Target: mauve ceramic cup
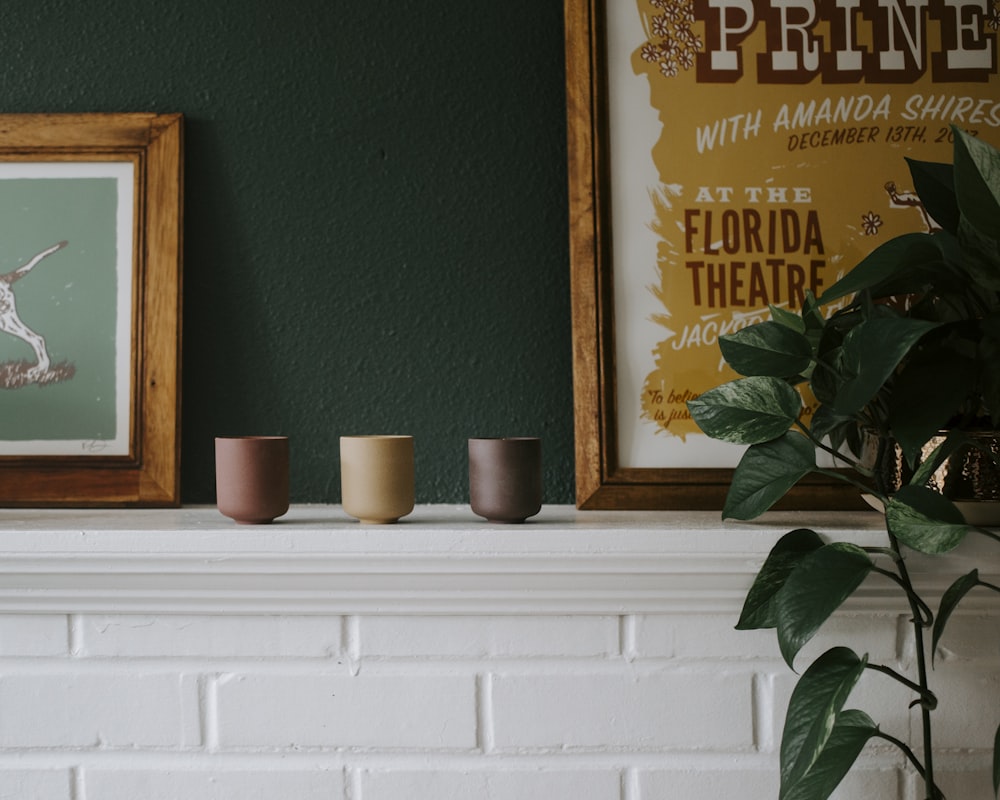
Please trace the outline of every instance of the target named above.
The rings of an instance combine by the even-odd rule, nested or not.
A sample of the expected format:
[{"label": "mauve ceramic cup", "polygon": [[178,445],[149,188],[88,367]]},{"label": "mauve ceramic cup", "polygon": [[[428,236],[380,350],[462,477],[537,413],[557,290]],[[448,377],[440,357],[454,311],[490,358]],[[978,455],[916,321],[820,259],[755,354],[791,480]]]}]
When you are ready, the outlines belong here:
[{"label": "mauve ceramic cup", "polygon": [[235,436],[215,438],[217,504],[220,512],[241,524],[262,524],[271,522],[289,510],[289,442],[286,436]]},{"label": "mauve ceramic cup", "polygon": [[341,436],[340,444],[342,504],[346,513],[363,523],[374,524],[392,524],[413,511],[415,500],[414,438],[406,435],[370,435],[366,436]]},{"label": "mauve ceramic cup", "polygon": [[474,513],[492,522],[521,523],[540,511],[542,499],[541,439],[534,437],[511,437],[507,438],[472,438],[468,440],[470,504]]}]

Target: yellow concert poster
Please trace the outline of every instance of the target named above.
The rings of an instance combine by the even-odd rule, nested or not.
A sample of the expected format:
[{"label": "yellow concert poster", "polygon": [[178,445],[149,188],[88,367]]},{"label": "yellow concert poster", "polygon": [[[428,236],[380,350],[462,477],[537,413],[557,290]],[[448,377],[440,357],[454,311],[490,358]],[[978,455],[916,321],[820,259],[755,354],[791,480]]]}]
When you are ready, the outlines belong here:
[{"label": "yellow concert poster", "polygon": [[796,311],[808,289],[818,295],[882,242],[907,231],[933,230],[935,223],[916,201],[906,159],[951,163],[954,125],[1000,147],[1000,81],[996,67],[1000,0],[608,0],[606,21],[612,218],[614,231],[615,352],[620,464],[630,467],[731,467],[740,456],[731,446],[705,438],[687,415],[686,401],[733,377],[720,358],[718,336],[769,317],[769,304]]}]

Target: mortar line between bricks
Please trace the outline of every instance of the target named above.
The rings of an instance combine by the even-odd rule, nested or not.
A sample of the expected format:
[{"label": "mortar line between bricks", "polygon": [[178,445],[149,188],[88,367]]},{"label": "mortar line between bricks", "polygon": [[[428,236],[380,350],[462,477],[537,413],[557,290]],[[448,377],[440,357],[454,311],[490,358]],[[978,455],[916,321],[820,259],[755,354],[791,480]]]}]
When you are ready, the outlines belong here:
[{"label": "mortar line between bricks", "polygon": [[895,661],[900,662],[905,661],[914,656],[911,637],[910,636],[910,625],[909,618],[905,615],[900,615],[896,621]]},{"label": "mortar line between bricks", "polygon": [[[352,675],[351,664],[339,665],[327,658],[274,657],[266,659],[183,656],[96,658],[75,658],[69,663],[65,656],[0,657],[0,670],[14,675],[51,676],[91,676],[168,675],[180,672],[296,676],[325,676]],[[623,673],[622,656],[601,654],[591,657],[514,656],[508,657],[401,657],[389,659],[362,657],[366,676],[474,676],[485,671],[493,671],[511,675],[614,675]],[[749,673],[756,670],[781,669],[785,663],[779,659],[727,659],[644,657],[630,663],[628,674],[649,675],[671,672],[681,673],[709,669],[725,674]],[[969,663],[987,669],[996,664],[994,660],[982,660]]]},{"label": "mortar line between bricks", "polygon": [[628,767],[623,770],[621,774],[621,800],[640,800],[639,781],[638,770],[634,767]]},{"label": "mortar line between bricks", "polygon": [[83,771],[80,766],[74,765],[70,770],[70,800],[86,800],[85,784]]},{"label": "mortar line between bricks", "polygon": [[[517,771],[592,769],[620,771],[626,767],[644,770],[661,768],[706,769],[742,769],[754,767],[777,767],[777,755],[726,751],[707,753],[692,751],[657,752],[629,750],[566,752],[557,749],[536,752],[498,751],[488,758],[477,751],[450,752],[429,750],[409,751],[370,751],[331,749],[228,751],[151,751],[129,747],[112,750],[89,750],[83,749],[37,752],[0,753],[0,770],[55,768],[80,771],[83,785],[86,770],[122,768],[124,758],[131,770],[201,770],[210,768],[223,772],[241,772],[249,770],[298,771],[304,768],[359,771],[396,769],[419,770],[433,769],[491,771],[500,767]],[[893,766],[901,763],[895,753],[887,753],[880,760],[868,755],[867,761],[875,766]]]},{"label": "mortar line between bricks", "polygon": [[495,749],[494,719],[493,708],[493,673],[486,673],[479,676],[477,680],[477,744],[483,754],[491,754]]},{"label": "mortar line between bricks", "polygon": [[342,638],[344,655],[349,667],[350,675],[357,675],[360,669],[361,657],[361,626],[359,617],[355,615],[349,615],[342,618]]},{"label": "mortar line between bricks", "polygon": [[637,656],[637,650],[636,631],[637,623],[635,615],[624,615],[619,617],[619,650],[621,655],[627,661],[634,661]]},{"label": "mortar line between bricks", "polygon": [[[628,768],[639,773],[654,770],[712,771],[735,772],[750,769],[773,771],[779,767],[777,753],[676,751],[672,752],[559,752],[537,753],[500,752],[488,758],[477,752],[449,753],[437,751],[403,752],[317,751],[191,752],[150,752],[129,748],[115,751],[83,750],[12,755],[0,753],[0,770],[52,768],[80,771],[82,785],[87,770],[121,769],[125,757],[130,770],[161,770],[198,771],[208,769],[224,772],[267,771],[292,772],[304,769],[347,770],[361,774],[367,771],[402,770],[424,771],[428,769],[479,771],[595,770],[620,772]],[[859,763],[863,769],[876,770],[905,767],[897,752],[865,753]],[[983,753],[980,761],[985,768],[989,762],[989,754]]]},{"label": "mortar line between bricks", "polygon": [[772,716],[768,711],[773,708],[774,698],[773,678],[770,674],[766,676],[760,673],[755,673],[751,681],[751,687],[752,697],[751,702],[752,730],[753,742],[758,751],[764,752],[773,750],[775,743]]},{"label": "mortar line between bricks", "polygon": [[343,779],[344,783],[345,800],[363,800],[363,783],[360,769],[347,764],[344,769]]},{"label": "mortar line between bricks", "polygon": [[76,614],[71,614],[67,616],[67,651],[71,658],[75,658],[79,657],[83,647],[82,624],[80,615]]},{"label": "mortar line between bricks", "polygon": [[918,797],[917,777],[911,770],[901,770],[897,772],[897,798]]},{"label": "mortar line between bricks", "polygon": [[200,696],[200,701],[202,732],[202,746],[211,754],[219,751],[218,689],[219,675],[205,675],[201,677]]}]

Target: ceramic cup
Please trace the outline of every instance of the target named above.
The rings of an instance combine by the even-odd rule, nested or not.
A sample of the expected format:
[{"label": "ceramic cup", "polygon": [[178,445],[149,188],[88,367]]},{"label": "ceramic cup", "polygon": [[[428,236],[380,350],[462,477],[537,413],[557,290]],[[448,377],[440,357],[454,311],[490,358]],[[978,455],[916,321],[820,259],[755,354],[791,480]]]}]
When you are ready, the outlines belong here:
[{"label": "ceramic cup", "polygon": [[508,438],[473,438],[468,440],[470,504],[474,513],[492,522],[520,523],[539,512],[542,500],[541,439],[533,437],[512,437]]},{"label": "ceramic cup", "polygon": [[381,524],[394,523],[413,510],[415,499],[414,440],[412,436],[400,435],[371,435],[367,436],[341,436],[340,443],[342,503],[345,512],[364,523]]},{"label": "ceramic cup", "polygon": [[284,436],[235,436],[215,438],[217,504],[220,512],[241,524],[258,524],[269,523],[287,512],[289,507],[289,439]]}]

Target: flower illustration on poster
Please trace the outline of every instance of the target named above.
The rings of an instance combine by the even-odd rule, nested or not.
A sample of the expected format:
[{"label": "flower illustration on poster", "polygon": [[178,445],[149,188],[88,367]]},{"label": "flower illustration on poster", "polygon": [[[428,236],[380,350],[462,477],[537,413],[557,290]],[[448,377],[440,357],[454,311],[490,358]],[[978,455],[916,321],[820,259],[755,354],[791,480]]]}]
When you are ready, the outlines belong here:
[{"label": "flower illustration on poster", "polygon": [[[933,230],[934,222],[915,201],[905,159],[950,162],[953,124],[1000,146],[1000,82],[997,71],[997,32],[1000,0],[964,0],[935,6],[919,0],[861,0],[827,5],[815,0],[636,0],[609,6],[609,87],[613,154],[636,163],[623,172],[644,175],[642,187],[621,179],[612,185],[616,297],[624,297],[626,311],[616,321],[620,425],[632,426],[621,434],[621,464],[628,466],[733,466],[739,455],[723,449],[699,462],[684,452],[689,439],[704,439],[686,412],[686,401],[729,378],[718,352],[718,337],[770,316],[769,305],[797,312],[807,292],[820,293],[882,241],[911,230]],[[634,301],[636,285],[643,287],[645,298]]]},{"label": "flower illustration on poster", "polygon": [[865,235],[870,236],[874,236],[878,235],[879,229],[883,224],[880,215],[872,211],[870,211],[862,215],[862,229]]},{"label": "flower illustration on poster", "polygon": [[654,0],[650,3],[658,12],[645,18],[648,22],[650,40],[643,44],[640,53],[643,60],[657,65],[662,75],[666,77],[676,77],[681,70],[689,70],[693,67],[696,53],[704,48],[703,42],[694,30],[695,16],[692,2],[688,0]]}]

